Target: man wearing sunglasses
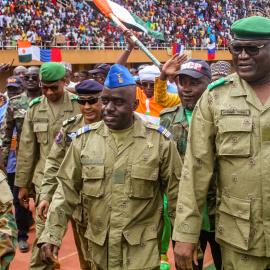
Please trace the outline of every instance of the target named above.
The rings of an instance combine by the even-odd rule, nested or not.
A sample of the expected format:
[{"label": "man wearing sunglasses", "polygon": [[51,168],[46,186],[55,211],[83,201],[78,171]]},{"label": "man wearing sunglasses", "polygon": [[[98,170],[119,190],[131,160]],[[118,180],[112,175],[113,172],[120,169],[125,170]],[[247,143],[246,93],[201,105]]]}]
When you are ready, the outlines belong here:
[{"label": "man wearing sunglasses", "polygon": [[[55,137],[62,125],[63,121],[76,115],[80,112],[77,102],[77,97],[70,93],[64,89],[65,83],[65,78],[66,70],[62,64],[53,62],[49,62],[42,65],[40,69],[40,73],[41,89],[44,96],[34,99],[29,103],[29,107],[26,113],[20,143],[20,147],[17,159],[17,167],[15,179],[15,185],[19,187],[19,199],[22,206],[28,209],[29,205],[29,189],[32,183],[35,185],[36,197],[36,205],[39,205],[39,189],[41,185],[44,173],[45,164]],[[39,248],[37,248],[36,243],[44,227],[44,223],[37,215],[36,220],[36,239],[33,245],[29,269],[50,269],[52,268],[40,262],[39,252]],[[29,81],[35,79],[33,77]]]},{"label": "man wearing sunglasses", "polygon": [[92,78],[96,81],[103,85],[109,72],[111,65],[103,63],[99,63],[93,70],[89,71],[90,74],[92,74]]},{"label": "man wearing sunglasses", "polygon": [[[58,182],[55,177],[58,170],[71,143],[76,136],[76,131],[80,128],[86,125],[101,121],[101,103],[100,96],[103,86],[97,82],[92,80],[86,80],[76,85],[75,88],[78,94],[78,103],[80,108],[81,114],[75,116],[63,122],[63,126],[56,137],[49,155],[47,159],[44,176],[40,190],[40,203],[38,207],[39,215],[42,220],[46,220],[48,209],[55,191],[58,185]],[[88,248],[87,240],[84,237],[87,225],[87,219],[85,219],[87,208],[84,211],[82,203],[83,201],[83,196],[81,192],[80,203],[75,211],[71,221],[74,234],[74,239],[77,247],[81,268],[82,270],[91,269],[88,262],[84,258]]]},{"label": "man wearing sunglasses", "polygon": [[260,269],[269,269],[270,265],[270,214],[269,207],[270,185],[270,173],[269,169],[270,157],[269,153],[270,139],[270,71],[269,67],[270,59],[270,20],[262,17],[255,16],[236,21],[231,28],[234,33],[234,40],[229,47],[236,73],[220,79],[210,84],[195,107],[189,129],[188,144],[179,188],[178,201],[179,211],[177,211],[173,239],[177,242],[175,248],[176,262],[181,269],[192,269],[192,260],[197,265],[197,245],[203,216],[202,214],[207,195],[207,191],[213,174],[215,159],[217,164],[217,195],[216,224],[216,240],[221,247],[223,269],[247,269],[251,270]]},{"label": "man wearing sunglasses", "polygon": [[[18,153],[22,129],[24,120],[29,103],[35,98],[41,96],[41,89],[39,85],[39,68],[34,66],[27,68],[24,77],[24,84],[18,77],[10,77],[9,79],[10,83],[7,84],[8,96],[9,94],[11,85],[15,91],[15,96],[10,99],[7,108],[0,131],[0,137],[3,145],[2,150],[5,166],[7,166],[9,182],[13,191],[14,198],[15,216],[18,229],[18,236],[19,250],[22,252],[26,252],[29,250],[29,246],[27,242],[29,228],[34,224],[34,220],[32,216],[32,212],[21,206],[18,197],[19,188],[14,185],[16,162],[14,162],[14,170],[10,171],[10,158],[14,153],[14,161],[15,159],[15,148],[16,150],[16,156]],[[13,78],[18,78],[15,82]],[[25,90],[23,93],[23,87]],[[13,136],[17,133],[17,136]]]},{"label": "man wearing sunglasses", "polygon": [[139,105],[136,111],[136,112],[142,119],[153,123],[157,123],[159,116],[160,113],[164,108],[159,105],[155,102],[154,95],[154,81],[156,76],[157,78],[160,74],[160,71],[158,67],[148,65],[143,68],[139,70],[139,76],[141,84],[142,89],[141,90],[138,86],[137,89],[137,99],[139,99]]}]

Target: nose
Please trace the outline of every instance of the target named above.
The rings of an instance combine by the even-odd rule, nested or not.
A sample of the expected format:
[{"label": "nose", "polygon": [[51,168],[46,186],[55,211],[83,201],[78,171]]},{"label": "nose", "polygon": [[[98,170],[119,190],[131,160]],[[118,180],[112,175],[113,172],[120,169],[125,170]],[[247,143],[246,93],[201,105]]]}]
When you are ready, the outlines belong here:
[{"label": "nose", "polygon": [[46,93],[49,95],[52,95],[53,93],[53,92],[49,87]]},{"label": "nose", "polygon": [[91,108],[91,106],[87,101],[84,106],[84,108],[89,109],[87,108]]},{"label": "nose", "polygon": [[115,107],[112,101],[110,101],[107,105],[105,109],[107,112],[114,111],[115,109]]},{"label": "nose", "polygon": [[243,48],[242,52],[239,54],[238,58],[243,59],[249,58],[250,57],[249,54],[247,54],[244,48]]}]

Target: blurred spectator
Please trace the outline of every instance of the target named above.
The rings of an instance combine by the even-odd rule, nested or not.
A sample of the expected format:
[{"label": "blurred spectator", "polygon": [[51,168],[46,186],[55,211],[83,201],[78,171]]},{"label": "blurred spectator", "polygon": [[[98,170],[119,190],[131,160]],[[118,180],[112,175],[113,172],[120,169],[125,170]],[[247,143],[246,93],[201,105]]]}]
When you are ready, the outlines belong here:
[{"label": "blurred spectator", "polygon": [[[121,31],[108,19],[99,14],[88,5],[82,1],[70,1],[71,5],[65,9],[61,9],[53,4],[51,0],[14,1],[0,1],[0,32],[1,42],[0,46],[5,46],[5,49],[11,49],[16,40],[28,40],[33,44],[55,46],[57,35],[63,35],[67,43],[72,49],[81,48],[94,48],[107,49],[109,46],[121,49],[125,42],[125,38]],[[224,47],[233,39],[232,34],[230,30],[230,26],[234,21],[254,14],[253,7],[260,8],[264,16],[269,16],[270,6],[267,0],[253,1],[246,0],[224,1],[211,1],[207,0],[197,1],[188,0],[184,1],[156,0],[141,1],[135,0],[113,0],[117,3],[134,13],[146,22],[151,30],[162,32],[166,42],[154,39],[144,33],[134,33],[140,41],[150,48],[170,46],[174,43],[178,43],[190,47],[205,48],[210,41],[215,41],[217,47]]]},{"label": "blurred spectator", "polygon": [[86,70],[84,70],[79,73],[79,78],[80,82],[86,80],[90,79],[89,78],[89,72]]}]

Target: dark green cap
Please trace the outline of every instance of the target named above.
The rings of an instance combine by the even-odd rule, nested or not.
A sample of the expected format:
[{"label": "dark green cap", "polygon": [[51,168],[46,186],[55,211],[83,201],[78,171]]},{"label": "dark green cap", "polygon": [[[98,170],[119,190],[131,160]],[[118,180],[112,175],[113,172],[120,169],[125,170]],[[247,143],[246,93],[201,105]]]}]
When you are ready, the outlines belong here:
[{"label": "dark green cap", "polygon": [[246,18],[239,20],[238,20],[232,24],[231,29],[234,33],[234,37],[235,39],[246,40],[270,39],[270,20],[260,16],[253,16],[251,17]]},{"label": "dark green cap", "polygon": [[41,82],[46,83],[52,83],[63,78],[65,76],[66,72],[66,71],[65,67],[61,64],[57,62],[47,62],[43,64],[40,69],[40,78]]}]

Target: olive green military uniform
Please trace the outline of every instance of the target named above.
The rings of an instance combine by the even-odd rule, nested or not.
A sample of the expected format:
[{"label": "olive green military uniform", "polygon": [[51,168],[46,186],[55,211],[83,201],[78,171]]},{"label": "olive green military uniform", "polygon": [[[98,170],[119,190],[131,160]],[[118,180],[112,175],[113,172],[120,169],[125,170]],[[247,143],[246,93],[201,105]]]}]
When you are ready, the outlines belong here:
[{"label": "olive green military uniform", "polygon": [[[17,162],[17,168],[15,181],[15,185],[19,187],[29,188],[32,182],[35,184],[36,193],[38,194],[44,174],[46,159],[49,154],[55,138],[59,130],[62,126],[63,121],[80,113],[80,112],[76,99],[78,98],[64,89],[64,98],[60,109],[56,117],[54,115],[50,106],[49,102],[45,96],[40,97],[30,102],[25,118],[21,137],[20,146]],[[33,245],[30,264],[30,269],[51,269],[51,267],[40,262],[39,250],[35,244],[44,228],[44,222],[36,215],[36,239]],[[39,197],[37,194],[36,205],[39,205]]]},{"label": "olive green military uniform", "polygon": [[[270,192],[270,172],[269,168],[270,158],[269,152],[270,140],[270,99],[263,106],[253,90],[246,81],[240,79],[236,73],[211,84],[199,101],[193,113],[189,133],[187,150],[179,190],[176,219],[173,239],[177,241],[197,243],[200,233],[202,218],[202,214],[209,185],[214,169],[214,161],[216,156],[218,166],[217,187],[216,239],[222,248],[222,258],[225,269],[266,269],[270,264],[270,233],[270,212],[268,208]],[[256,262],[264,262],[259,268]],[[248,267],[243,267],[243,262],[247,262]]]},{"label": "olive green military uniform", "polygon": [[11,145],[14,128],[16,128],[17,132],[17,136],[16,153],[18,153],[20,138],[22,130],[24,119],[28,108],[28,104],[32,100],[28,97],[26,92],[25,92],[20,95],[14,97],[9,100],[9,103],[6,110],[1,127],[0,134],[0,138],[2,141],[2,145],[3,157],[5,165],[7,165],[10,148]]},{"label": "olive green military uniform", "polygon": [[15,255],[18,235],[16,222],[13,215],[12,211],[12,207],[13,197],[9,186],[7,182],[6,177],[2,170],[0,170],[0,269],[5,270],[9,269],[10,262],[12,261]]},{"label": "olive green military uniform", "polygon": [[83,127],[76,132],[77,136],[74,140],[67,153],[57,175],[58,181],[62,183],[61,188],[55,195],[50,207],[45,229],[38,243],[48,242],[59,246],[67,228],[67,223],[72,213],[79,201],[79,196],[81,189],[88,198],[82,202],[89,205],[88,216],[88,225],[85,236],[88,240],[89,246],[87,257],[98,269],[159,269],[161,240],[163,228],[163,197],[164,191],[168,196],[168,212],[172,222],[174,221],[176,200],[182,163],[174,143],[172,139],[168,139],[171,135],[167,130],[158,126],[144,121],[134,114],[134,123],[133,128],[122,146],[118,150],[110,130],[103,121]]},{"label": "olive green military uniform", "polygon": [[[166,128],[172,135],[173,138],[176,143],[178,151],[181,157],[183,162],[184,162],[185,155],[187,146],[188,134],[189,128],[187,119],[185,114],[185,110],[181,103],[173,108],[168,108],[163,110],[160,114],[160,124]],[[213,230],[215,229],[215,219],[216,197],[216,173],[214,173],[209,187],[207,198],[207,207],[210,220],[210,229]]]},{"label": "olive green military uniform", "polygon": [[[77,130],[85,125],[84,115],[80,114],[68,119],[63,122],[63,126],[56,136],[55,141],[52,146],[50,153],[47,159],[44,173],[44,177],[40,189],[40,201],[45,200],[51,202],[56,189],[57,189],[58,183],[55,177],[69,147],[73,139],[75,138]],[[85,241],[84,234],[86,230],[87,224],[87,211],[83,207],[82,202],[83,198],[81,193],[81,200],[76,209],[71,220],[75,243],[76,245],[79,257],[81,269],[91,269],[90,262],[85,260],[85,254],[88,249],[88,243],[89,242]]]}]

